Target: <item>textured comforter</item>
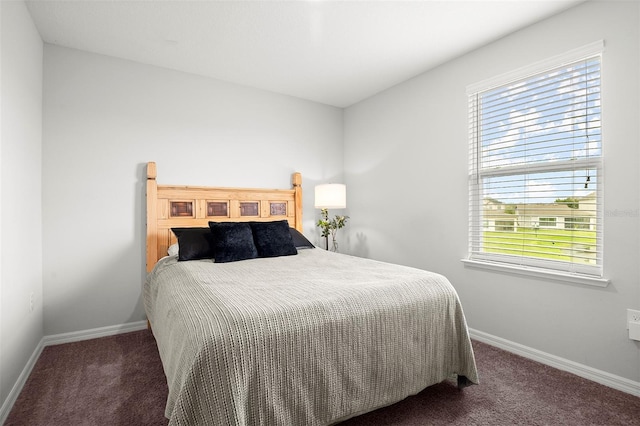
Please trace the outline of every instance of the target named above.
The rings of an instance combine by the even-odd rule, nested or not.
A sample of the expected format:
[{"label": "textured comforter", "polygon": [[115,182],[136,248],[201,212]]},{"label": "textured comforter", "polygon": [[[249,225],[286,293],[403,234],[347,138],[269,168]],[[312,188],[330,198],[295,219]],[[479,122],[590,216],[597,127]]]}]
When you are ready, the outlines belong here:
[{"label": "textured comforter", "polygon": [[294,256],[248,260],[218,265],[209,260],[178,262],[174,256],[162,259],[147,278],[144,291],[145,306],[158,346],[170,390],[165,413],[172,425],[320,425],[330,424],[396,402],[457,374],[477,383],[477,372],[463,312],[456,292],[445,277],[421,270],[333,253],[318,249],[307,249]]}]

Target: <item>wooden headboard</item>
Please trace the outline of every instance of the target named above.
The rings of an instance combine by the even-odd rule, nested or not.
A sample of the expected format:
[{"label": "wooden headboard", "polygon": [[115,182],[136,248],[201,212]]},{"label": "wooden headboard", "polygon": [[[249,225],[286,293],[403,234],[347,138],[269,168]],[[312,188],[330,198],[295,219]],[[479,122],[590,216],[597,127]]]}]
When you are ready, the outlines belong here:
[{"label": "wooden headboard", "polygon": [[158,185],[156,180],[157,171],[155,162],[148,162],[147,167],[147,177],[146,196],[147,206],[146,269],[149,273],[158,260],[167,255],[168,247],[177,241],[171,230],[172,227],[208,227],[208,221],[263,221],[287,219],[290,226],[302,232],[302,200],[301,173],[292,173],[292,189],[269,189],[227,188],[192,186]]}]

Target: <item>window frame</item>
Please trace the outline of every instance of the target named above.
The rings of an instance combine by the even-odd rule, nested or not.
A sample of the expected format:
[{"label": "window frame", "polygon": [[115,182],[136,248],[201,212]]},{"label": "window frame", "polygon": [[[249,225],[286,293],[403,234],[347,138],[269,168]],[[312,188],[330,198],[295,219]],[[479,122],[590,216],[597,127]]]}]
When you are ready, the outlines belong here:
[{"label": "window frame", "polygon": [[[479,234],[483,228],[479,225],[486,221],[483,215],[482,197],[477,195],[482,193],[482,179],[488,176],[509,175],[525,169],[527,174],[549,171],[570,171],[566,166],[544,163],[513,167],[507,166],[487,174],[480,170],[478,165],[471,161],[469,173],[470,184],[469,239],[469,250],[467,258],[462,260],[466,265],[529,275],[604,287],[610,283],[604,276],[603,248],[604,234],[603,223],[604,215],[603,202],[603,181],[602,176],[604,151],[601,146],[601,156],[592,158],[584,158],[576,160],[572,169],[586,168],[595,170],[597,174],[596,191],[598,201],[596,208],[596,223],[600,230],[597,242],[599,261],[595,266],[591,265],[587,267],[569,262],[556,262],[546,259],[538,259],[532,256],[522,257],[523,262],[514,262],[511,256],[485,252],[474,248],[482,238]],[[519,69],[480,82],[467,87],[467,93],[470,98],[483,92],[507,85],[566,65],[600,55],[600,70],[602,74],[602,56],[605,43],[601,40],[590,44]],[[469,155],[477,162],[479,143],[477,132],[471,130]],[[469,123],[471,129],[480,127],[477,114],[470,114]],[[602,77],[599,86],[602,88]],[[470,100],[470,112],[472,104]]]}]

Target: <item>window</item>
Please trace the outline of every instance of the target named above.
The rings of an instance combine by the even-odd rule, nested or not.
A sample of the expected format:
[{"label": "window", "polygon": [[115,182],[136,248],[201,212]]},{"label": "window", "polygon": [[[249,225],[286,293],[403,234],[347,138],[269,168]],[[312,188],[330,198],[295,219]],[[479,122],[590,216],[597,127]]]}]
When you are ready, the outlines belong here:
[{"label": "window", "polygon": [[495,223],[495,227],[496,231],[506,231],[513,232],[514,230],[514,222],[512,219],[511,221],[505,220],[496,220]]},{"label": "window", "polygon": [[602,277],[602,150],[600,84],[602,41],[522,70],[469,87],[470,157],[470,196],[469,261],[562,274],[575,274],[596,278]]},{"label": "window", "polygon": [[586,217],[566,217],[564,220],[565,225],[565,229],[590,229],[590,218]]},{"label": "window", "polygon": [[540,217],[539,220],[539,227],[552,228],[556,227],[556,218],[554,217]]}]

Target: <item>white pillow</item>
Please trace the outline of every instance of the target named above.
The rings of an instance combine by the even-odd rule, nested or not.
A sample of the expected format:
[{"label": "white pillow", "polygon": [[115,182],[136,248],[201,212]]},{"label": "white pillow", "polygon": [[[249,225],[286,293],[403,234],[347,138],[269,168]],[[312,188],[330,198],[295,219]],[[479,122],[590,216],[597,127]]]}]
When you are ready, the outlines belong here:
[{"label": "white pillow", "polygon": [[168,249],[168,255],[171,256],[177,256],[179,253],[179,247],[178,243],[173,243]]}]

